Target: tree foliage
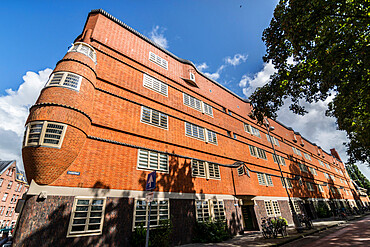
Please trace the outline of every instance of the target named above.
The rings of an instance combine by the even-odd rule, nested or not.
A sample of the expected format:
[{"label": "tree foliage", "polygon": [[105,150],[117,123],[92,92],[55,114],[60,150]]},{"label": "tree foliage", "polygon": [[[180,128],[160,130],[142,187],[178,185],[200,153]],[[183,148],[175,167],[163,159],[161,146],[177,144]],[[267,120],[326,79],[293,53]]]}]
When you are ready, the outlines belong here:
[{"label": "tree foliage", "polygon": [[367,194],[370,195],[370,183],[368,179],[364,176],[357,166],[358,165],[352,164],[348,164],[346,167],[346,168],[351,179],[355,181],[357,185],[363,188],[367,189]]},{"label": "tree foliage", "polygon": [[370,159],[370,62],[370,5],[368,0],[280,0],[274,11],[274,15],[269,26],[263,33],[263,39],[267,47],[267,52],[264,58],[265,62],[272,61],[277,71],[272,77],[269,83],[255,91],[250,98],[255,110],[255,115],[261,123],[263,116],[276,118],[276,112],[284,103],[287,99],[291,99],[290,110],[297,114],[303,115],[307,112],[302,105],[302,100],[309,103],[331,99],[326,115],[336,117],[339,130],[345,130],[349,139],[347,150],[351,162],[360,161],[369,163]]}]

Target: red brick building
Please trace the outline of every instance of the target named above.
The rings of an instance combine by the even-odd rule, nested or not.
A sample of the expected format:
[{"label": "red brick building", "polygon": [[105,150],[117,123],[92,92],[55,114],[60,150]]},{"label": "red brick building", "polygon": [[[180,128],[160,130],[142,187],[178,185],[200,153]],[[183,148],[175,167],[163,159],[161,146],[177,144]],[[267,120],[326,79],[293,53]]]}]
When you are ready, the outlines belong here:
[{"label": "red brick building", "polygon": [[0,160],[0,216],[0,225],[1,229],[5,227],[14,227],[16,223],[18,217],[18,213],[16,211],[16,207],[18,200],[22,199],[23,194],[27,192],[29,186],[28,185],[25,176],[24,172],[19,170],[16,165],[16,160],[6,161]]},{"label": "red brick building", "polygon": [[[280,164],[295,210],[316,217],[315,207],[320,203],[329,203],[331,207],[354,204],[349,177],[335,149],[328,153],[293,130],[276,121],[268,120],[275,129],[269,142],[266,127],[259,125],[250,117],[251,109],[250,103],[198,71],[192,62],[177,57],[102,10],[95,10],[90,12],[83,30],[67,53],[57,64],[50,78],[35,104],[31,108],[27,122],[23,150],[23,158],[28,179],[31,183],[29,191],[15,237],[15,243],[20,246],[35,246],[44,241],[53,246],[97,246],[104,245],[127,246],[134,227],[147,221],[148,207],[145,201],[145,183],[149,172],[157,170],[157,187],[154,195],[155,199],[151,214],[151,226],[156,227],[161,219],[171,219],[174,227],[172,236],[174,244],[189,243],[192,238],[195,221],[225,219],[233,232],[258,229],[261,216],[284,216],[292,225],[292,216],[278,164]],[[273,156],[272,142],[278,156]]]}]

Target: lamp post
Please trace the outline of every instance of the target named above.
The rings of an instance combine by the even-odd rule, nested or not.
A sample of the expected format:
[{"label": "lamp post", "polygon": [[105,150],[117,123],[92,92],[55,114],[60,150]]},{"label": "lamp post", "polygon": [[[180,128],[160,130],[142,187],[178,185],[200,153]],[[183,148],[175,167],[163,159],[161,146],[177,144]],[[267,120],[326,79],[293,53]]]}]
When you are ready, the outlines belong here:
[{"label": "lamp post", "polygon": [[270,126],[270,124],[266,117],[264,118],[267,131],[269,139],[273,149],[273,153],[277,161],[283,184],[287,194],[290,206],[292,211],[293,221],[296,229],[302,228],[301,227],[300,221],[298,218],[292,201],[289,194],[286,183],[285,178],[282,171],[279,160],[278,161],[277,157],[273,141],[272,140],[270,133],[270,129],[272,132],[274,129],[274,127]]}]

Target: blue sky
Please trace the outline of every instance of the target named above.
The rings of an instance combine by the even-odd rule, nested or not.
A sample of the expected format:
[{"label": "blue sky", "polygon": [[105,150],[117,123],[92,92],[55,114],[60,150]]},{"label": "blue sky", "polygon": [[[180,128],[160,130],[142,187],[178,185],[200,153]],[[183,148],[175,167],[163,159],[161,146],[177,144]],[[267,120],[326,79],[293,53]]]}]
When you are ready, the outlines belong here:
[{"label": "blue sky", "polygon": [[[89,10],[101,8],[133,28],[157,42],[179,57],[193,61],[204,73],[243,97],[247,97],[256,87],[264,85],[274,70],[272,64],[263,64],[262,57],[266,50],[261,38],[263,30],[267,27],[271,19],[277,0],[229,0],[145,1],[117,1],[65,1],[3,1],[1,6],[0,25],[2,31],[0,65],[0,138],[0,159],[16,159],[20,162],[20,146],[24,123],[28,113],[28,109],[35,101],[41,89],[58,60],[62,58],[73,40],[81,33]],[[346,161],[345,148],[341,143],[346,141],[345,133],[336,130],[335,119],[325,117],[324,112],[328,102],[307,105],[311,113],[304,117],[293,115],[284,107],[280,112],[279,120],[298,131],[305,137],[328,151],[335,146],[342,158]],[[370,177],[370,170],[363,167],[359,167]]]}]

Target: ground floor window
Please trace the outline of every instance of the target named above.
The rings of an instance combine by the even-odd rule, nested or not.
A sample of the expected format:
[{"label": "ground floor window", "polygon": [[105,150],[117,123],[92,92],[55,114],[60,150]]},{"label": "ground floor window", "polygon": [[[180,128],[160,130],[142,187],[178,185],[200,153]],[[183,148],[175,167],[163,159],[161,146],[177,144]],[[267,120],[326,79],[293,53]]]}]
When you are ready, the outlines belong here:
[{"label": "ground floor window", "polygon": [[265,206],[267,215],[271,217],[277,216],[281,216],[281,213],[279,205],[277,201],[264,201]]},{"label": "ground floor window", "polygon": [[300,202],[296,201],[293,201],[294,211],[295,209],[296,214],[301,214],[301,213],[300,204],[299,206]]},{"label": "ground floor window", "polygon": [[73,208],[70,220],[67,237],[79,236],[84,235],[94,235],[101,234],[102,230],[104,216],[105,202],[106,202],[105,198],[76,198],[74,202]]},{"label": "ground floor window", "polygon": [[[150,227],[156,227],[160,225],[160,221],[169,219],[169,201],[170,200],[167,199],[163,200],[154,200],[151,202],[150,221]],[[135,201],[134,222],[133,227],[135,228],[141,225],[146,226],[148,221],[149,215],[149,203],[144,199],[139,199]]]},{"label": "ground floor window", "polygon": [[226,219],[225,215],[224,202],[221,200],[196,200],[196,213],[197,221],[200,222],[205,222],[211,220],[224,220]]}]

